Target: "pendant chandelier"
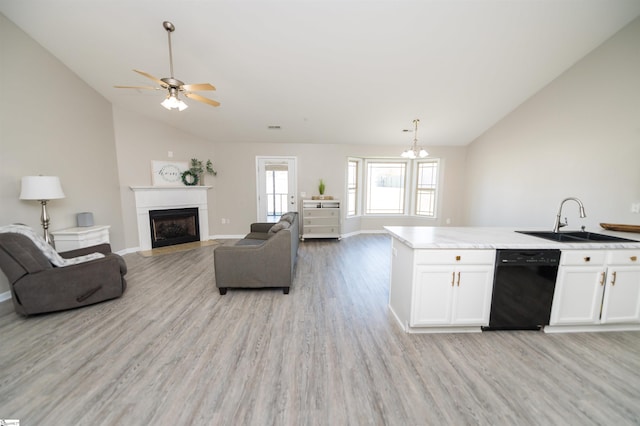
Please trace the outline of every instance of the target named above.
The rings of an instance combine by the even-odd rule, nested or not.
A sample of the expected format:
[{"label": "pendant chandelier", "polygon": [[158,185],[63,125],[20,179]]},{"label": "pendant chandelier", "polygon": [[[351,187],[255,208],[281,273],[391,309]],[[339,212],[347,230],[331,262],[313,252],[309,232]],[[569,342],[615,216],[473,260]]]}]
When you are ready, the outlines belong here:
[{"label": "pendant chandelier", "polygon": [[413,119],[414,127],[414,137],[413,142],[410,148],[401,153],[401,157],[410,159],[421,158],[427,157],[429,155],[427,151],[423,148],[417,146],[417,134],[419,119]]}]

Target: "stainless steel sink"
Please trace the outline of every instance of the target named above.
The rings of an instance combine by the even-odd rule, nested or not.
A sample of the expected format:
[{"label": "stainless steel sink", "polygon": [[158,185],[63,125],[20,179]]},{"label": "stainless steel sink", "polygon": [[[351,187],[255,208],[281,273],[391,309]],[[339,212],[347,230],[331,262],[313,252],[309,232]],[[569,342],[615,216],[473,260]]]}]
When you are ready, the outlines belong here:
[{"label": "stainless steel sink", "polygon": [[561,242],[574,243],[603,242],[639,242],[637,241],[619,237],[583,231],[567,231],[563,232],[543,231],[516,231],[516,232],[553,241]]}]

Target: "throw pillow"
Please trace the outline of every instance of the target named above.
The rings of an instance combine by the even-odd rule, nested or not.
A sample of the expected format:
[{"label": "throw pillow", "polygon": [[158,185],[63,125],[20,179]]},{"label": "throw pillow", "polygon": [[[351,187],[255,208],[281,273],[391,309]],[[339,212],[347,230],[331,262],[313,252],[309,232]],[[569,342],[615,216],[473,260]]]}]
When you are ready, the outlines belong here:
[{"label": "throw pillow", "polygon": [[291,224],[293,222],[295,215],[295,213],[289,212],[284,214],[280,217],[281,222],[283,220],[284,220]]},{"label": "throw pillow", "polygon": [[63,258],[39,235],[37,235],[29,226],[14,224],[16,225],[8,225],[0,227],[0,233],[17,233],[28,237],[43,253],[54,266],[62,267],[90,261],[96,259],[106,257],[101,253],[93,253],[68,259]]},{"label": "throw pillow", "polygon": [[269,229],[268,234],[272,235],[278,232],[283,229],[287,229],[290,227],[290,223],[286,221],[281,220],[274,225]]}]

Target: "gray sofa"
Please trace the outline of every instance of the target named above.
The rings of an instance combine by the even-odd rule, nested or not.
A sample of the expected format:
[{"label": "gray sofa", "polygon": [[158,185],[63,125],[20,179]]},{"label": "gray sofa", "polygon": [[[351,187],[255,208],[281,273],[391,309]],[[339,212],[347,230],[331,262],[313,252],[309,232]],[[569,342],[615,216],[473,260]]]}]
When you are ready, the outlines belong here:
[{"label": "gray sofa", "polygon": [[221,295],[226,294],[228,288],[283,288],[284,294],[288,294],[293,279],[297,256],[299,237],[299,228],[298,213],[290,212],[283,215],[278,223],[253,223],[250,227],[250,233],[233,245],[225,245],[217,247],[214,251],[215,281]]},{"label": "gray sofa", "polygon": [[0,267],[9,281],[15,311],[20,314],[27,315],[70,309],[92,304],[122,296],[126,288],[125,275],[127,271],[126,264],[121,256],[111,252],[110,244],[106,244],[60,253],[61,258],[69,259],[94,253],[103,253],[104,257],[82,263],[61,267],[54,266],[32,240],[25,236],[17,233],[0,233]]}]

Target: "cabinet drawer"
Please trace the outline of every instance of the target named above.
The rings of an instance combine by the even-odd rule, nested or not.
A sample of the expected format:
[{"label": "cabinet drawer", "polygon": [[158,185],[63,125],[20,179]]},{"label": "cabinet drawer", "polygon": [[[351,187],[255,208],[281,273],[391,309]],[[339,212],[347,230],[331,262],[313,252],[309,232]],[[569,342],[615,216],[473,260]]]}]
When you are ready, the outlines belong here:
[{"label": "cabinet drawer", "polygon": [[634,249],[630,250],[613,250],[608,252],[608,257],[607,261],[609,264],[626,265],[636,265],[640,266],[640,250]]},{"label": "cabinet drawer", "polygon": [[415,264],[458,264],[462,265],[479,264],[495,264],[495,250],[417,250],[415,254]]},{"label": "cabinet drawer", "polygon": [[303,235],[312,234],[337,234],[340,232],[340,228],[337,226],[306,226],[302,229],[304,229]]},{"label": "cabinet drawer", "polygon": [[314,217],[339,217],[339,209],[305,209],[303,212],[303,218]]},{"label": "cabinet drawer", "polygon": [[305,227],[306,226],[311,226],[315,225],[320,226],[338,226],[339,224],[339,219],[336,215],[336,217],[324,217],[308,219],[304,219],[303,223]]},{"label": "cabinet drawer", "polygon": [[582,265],[586,266],[591,265],[600,265],[604,264],[606,257],[606,252],[598,250],[562,250],[560,264],[565,266],[572,265],[577,266]]}]

